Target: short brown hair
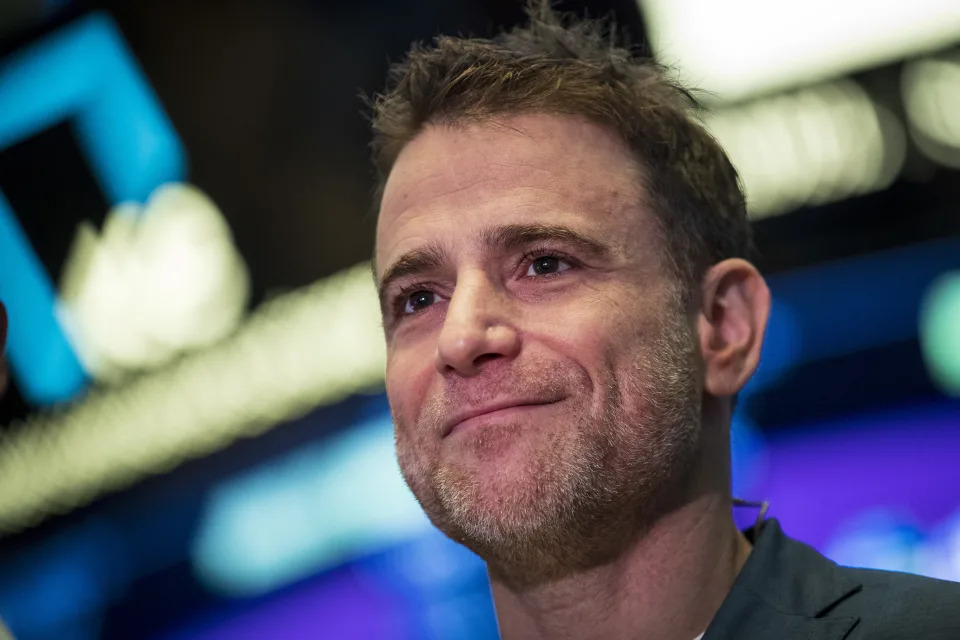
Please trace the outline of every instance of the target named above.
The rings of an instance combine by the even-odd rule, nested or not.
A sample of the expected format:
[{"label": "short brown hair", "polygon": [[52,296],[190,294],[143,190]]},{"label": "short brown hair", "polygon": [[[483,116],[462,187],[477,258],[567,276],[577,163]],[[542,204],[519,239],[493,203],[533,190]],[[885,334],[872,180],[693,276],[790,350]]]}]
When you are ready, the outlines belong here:
[{"label": "short brown hair", "polygon": [[616,30],[606,21],[573,21],[556,14],[545,1],[528,4],[529,24],[489,39],[437,37],[431,47],[415,44],[403,61],[391,67],[386,89],[372,100],[373,157],[379,176],[377,198],[401,149],[427,125],[480,122],[503,115],[538,113],[580,116],[617,132],[633,152],[644,171],[645,187],[666,239],[669,260],[687,295],[696,292],[706,268],[727,257],[752,257],[752,235],[737,174],[722,148],[698,121],[699,104],[689,91],[670,79],[666,69],[653,60],[616,43]]}]

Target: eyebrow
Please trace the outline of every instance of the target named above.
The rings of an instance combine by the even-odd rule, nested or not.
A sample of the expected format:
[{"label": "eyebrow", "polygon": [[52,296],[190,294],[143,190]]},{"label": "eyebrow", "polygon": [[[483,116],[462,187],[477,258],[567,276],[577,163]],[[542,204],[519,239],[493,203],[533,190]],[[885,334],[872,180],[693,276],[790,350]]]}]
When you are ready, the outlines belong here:
[{"label": "eyebrow", "polygon": [[[610,249],[602,243],[568,227],[556,225],[522,224],[511,224],[485,230],[479,235],[478,244],[492,250],[503,252],[514,251],[539,242],[552,241],[574,246],[580,251],[596,258],[602,258],[610,254]],[[443,246],[435,243],[431,243],[425,246],[405,253],[386,269],[378,287],[379,296],[382,308],[386,301],[387,291],[395,281],[402,278],[435,270],[449,262],[449,255]]]},{"label": "eyebrow", "polygon": [[595,257],[602,257],[609,253],[608,247],[600,242],[568,227],[555,225],[521,224],[510,224],[483,231],[481,235],[481,243],[485,246],[503,251],[515,250],[539,242],[552,241],[575,246],[580,250]]},{"label": "eyebrow", "polygon": [[448,262],[448,256],[444,247],[436,243],[431,243],[425,246],[408,252],[404,254],[387,268],[378,286],[378,292],[381,308],[385,309],[387,291],[394,282],[399,279],[437,269]]}]

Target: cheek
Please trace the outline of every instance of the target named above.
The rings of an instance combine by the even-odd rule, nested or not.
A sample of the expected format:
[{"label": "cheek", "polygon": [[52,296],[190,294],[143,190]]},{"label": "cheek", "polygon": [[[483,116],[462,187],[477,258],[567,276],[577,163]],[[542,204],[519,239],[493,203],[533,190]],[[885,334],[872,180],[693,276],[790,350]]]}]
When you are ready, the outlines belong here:
[{"label": "cheek", "polygon": [[573,308],[565,309],[562,315],[564,322],[542,327],[544,340],[549,342],[551,348],[579,365],[589,377],[601,403],[606,402],[603,398],[614,387],[623,387],[626,380],[635,377],[638,363],[649,360],[648,352],[657,335],[656,320],[637,300],[625,296],[626,303],[620,298],[607,297],[586,301]]},{"label": "cheek", "polygon": [[389,353],[385,377],[388,399],[395,419],[402,428],[409,429],[417,422],[421,408],[424,404],[435,370],[432,359],[419,352],[408,350],[397,350]]},{"label": "cheek", "polygon": [[558,348],[589,369],[604,368],[609,366],[611,356],[627,356],[626,350],[636,348],[631,339],[631,322],[626,319],[615,306],[605,303],[579,305],[576,309],[564,311],[562,323],[555,323],[544,328],[545,333],[550,335]]},{"label": "cheek", "polygon": [[541,322],[531,323],[527,337],[528,349],[534,352],[544,352],[544,361],[548,363],[559,359],[559,366],[569,369],[569,374],[577,377],[580,401],[585,403],[584,408],[592,415],[601,410],[609,400],[608,396],[618,375],[618,362],[626,356],[622,324],[612,318],[610,314],[595,313],[598,307],[591,305],[580,305],[576,308],[564,309],[557,317],[564,318],[562,322]]}]

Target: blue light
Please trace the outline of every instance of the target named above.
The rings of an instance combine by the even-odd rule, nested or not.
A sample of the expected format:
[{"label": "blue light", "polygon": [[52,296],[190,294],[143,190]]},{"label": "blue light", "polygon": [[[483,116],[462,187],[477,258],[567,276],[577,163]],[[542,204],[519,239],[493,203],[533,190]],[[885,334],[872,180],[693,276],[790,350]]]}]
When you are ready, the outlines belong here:
[{"label": "blue light", "polygon": [[923,297],[930,284],[941,274],[960,267],[960,243],[955,238],[861,256],[773,275],[767,279],[773,298],[773,304],[757,373],[740,395],[747,396],[773,384],[792,368],[803,364],[846,355],[917,338],[919,314]]},{"label": "blue light", "polygon": [[44,404],[72,396],[85,385],[86,376],[56,317],[57,299],[53,285],[4,197],[0,191],[0,298],[5,304],[9,312],[8,355],[12,370],[18,381],[23,395],[33,402]]},{"label": "blue light", "polygon": [[402,478],[394,451],[393,430],[389,415],[383,414],[351,428],[337,437],[301,449],[227,481],[211,492],[190,553],[197,576],[214,591],[229,595],[249,595],[263,593],[360,556],[420,535],[431,525]]},{"label": "blue light", "polygon": [[91,517],[78,527],[61,533],[32,549],[3,561],[0,565],[0,613],[16,638],[44,638],[93,637],[88,632],[89,623],[95,624],[102,610],[126,581],[129,570],[126,564],[127,546],[117,530],[106,521]]},{"label": "blue light", "polygon": [[800,331],[799,340],[802,346],[793,364],[842,356],[861,350],[880,347],[916,338],[918,333],[918,316],[923,296],[929,284],[941,273],[960,267],[960,243],[955,238],[856,257],[776,275],[769,278],[770,288],[776,298],[790,305]]},{"label": "blue light", "polygon": [[[142,202],[161,183],[183,179],[186,171],[184,150],[170,122],[111,19],[102,14],[95,14],[78,21],[4,60],[0,72],[0,151],[67,119],[74,123],[78,144],[108,200],[113,204],[130,200]],[[58,321],[55,289],[6,200],[0,192],[0,296],[10,312],[9,355],[12,369],[24,396],[34,403],[47,404],[71,398],[85,387],[87,378]]]}]

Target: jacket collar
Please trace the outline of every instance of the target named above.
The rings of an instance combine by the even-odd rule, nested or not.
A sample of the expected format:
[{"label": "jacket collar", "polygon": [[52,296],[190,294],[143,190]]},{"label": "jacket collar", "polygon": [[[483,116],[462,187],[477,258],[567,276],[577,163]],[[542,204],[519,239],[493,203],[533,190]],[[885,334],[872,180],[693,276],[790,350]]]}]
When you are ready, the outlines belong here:
[{"label": "jacket collar", "polygon": [[775,519],[770,519],[745,532],[754,547],[731,590],[704,636],[704,640],[719,640],[725,638],[782,638],[786,640],[835,640],[844,636],[859,620],[855,617],[831,616],[830,611],[836,604],[860,590],[861,584],[845,575],[837,565],[808,546],[786,537]]}]

